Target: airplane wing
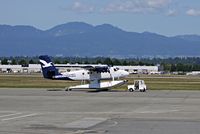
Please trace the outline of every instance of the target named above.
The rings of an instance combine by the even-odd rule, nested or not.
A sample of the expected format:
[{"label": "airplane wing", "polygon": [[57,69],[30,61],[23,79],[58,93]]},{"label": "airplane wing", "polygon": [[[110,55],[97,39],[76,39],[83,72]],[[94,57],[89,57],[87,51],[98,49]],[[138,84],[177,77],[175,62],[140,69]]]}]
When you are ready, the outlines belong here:
[{"label": "airplane wing", "polygon": [[85,66],[81,67],[89,71],[94,72],[100,73],[109,72],[109,67],[107,65],[101,66],[94,66],[88,65],[90,66]]},{"label": "airplane wing", "polygon": [[57,67],[63,67],[78,68],[82,68],[91,72],[95,72],[100,73],[109,72],[109,66],[107,65],[66,65],[68,66],[64,65],[66,66],[58,65],[60,66],[54,66]]}]

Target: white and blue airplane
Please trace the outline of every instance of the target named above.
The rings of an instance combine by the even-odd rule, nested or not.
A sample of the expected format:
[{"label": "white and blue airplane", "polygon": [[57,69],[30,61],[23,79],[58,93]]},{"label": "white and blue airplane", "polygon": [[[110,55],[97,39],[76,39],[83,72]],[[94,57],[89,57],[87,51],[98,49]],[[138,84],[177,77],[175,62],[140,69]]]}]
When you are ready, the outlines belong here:
[{"label": "white and blue airplane", "polygon": [[[69,72],[59,73],[58,68],[57,70],[50,58],[46,55],[41,55],[43,56],[39,56],[39,60],[41,65],[42,71],[44,78],[55,80],[79,80],[83,81],[87,80],[90,81],[89,84],[86,84],[68,87],[67,91],[68,90],[77,89],[109,89],[113,87],[120,86],[126,83],[128,81],[126,80],[114,80],[117,78],[125,77],[129,75],[129,74],[127,71],[118,69],[119,68],[114,67],[110,67],[107,65],[84,65],[86,66],[81,65],[73,66],[74,67],[78,67],[82,68],[81,70],[73,71]],[[107,80],[105,79],[110,79],[113,81],[101,82],[101,80],[105,80]],[[68,67],[73,67],[71,66],[65,66]]]}]

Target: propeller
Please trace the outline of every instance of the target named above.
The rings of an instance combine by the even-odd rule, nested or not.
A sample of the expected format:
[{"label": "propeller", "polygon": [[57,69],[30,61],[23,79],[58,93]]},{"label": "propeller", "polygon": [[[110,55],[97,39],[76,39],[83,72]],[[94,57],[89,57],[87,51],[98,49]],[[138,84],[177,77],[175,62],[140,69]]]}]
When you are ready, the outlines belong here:
[{"label": "propeller", "polygon": [[112,75],[110,70],[112,66],[109,66],[108,68],[108,72],[110,75],[110,76],[114,82],[114,77]]}]

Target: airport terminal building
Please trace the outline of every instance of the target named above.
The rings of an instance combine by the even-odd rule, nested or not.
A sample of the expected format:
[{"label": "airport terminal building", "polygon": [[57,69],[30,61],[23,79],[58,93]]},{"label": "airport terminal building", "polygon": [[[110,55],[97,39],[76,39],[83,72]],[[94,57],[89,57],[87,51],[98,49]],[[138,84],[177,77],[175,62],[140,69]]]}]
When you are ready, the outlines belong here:
[{"label": "airport terminal building", "polygon": [[[30,64],[28,65],[24,65],[26,66],[20,65],[0,65],[0,72],[3,73],[40,73],[41,71],[41,65],[39,64]],[[122,69],[128,71],[129,73],[136,74],[159,74],[159,66],[114,66],[120,69]],[[55,66],[59,66],[56,68],[58,68],[60,72],[70,71],[79,70],[82,68],[76,66],[86,66],[82,64],[55,64]]]}]

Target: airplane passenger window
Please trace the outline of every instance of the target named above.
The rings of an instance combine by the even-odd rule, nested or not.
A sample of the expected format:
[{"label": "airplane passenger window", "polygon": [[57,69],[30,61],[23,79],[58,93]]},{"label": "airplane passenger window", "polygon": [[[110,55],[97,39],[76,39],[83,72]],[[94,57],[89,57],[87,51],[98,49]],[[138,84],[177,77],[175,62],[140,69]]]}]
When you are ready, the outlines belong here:
[{"label": "airplane passenger window", "polygon": [[88,72],[88,74],[92,74],[92,72]]}]

